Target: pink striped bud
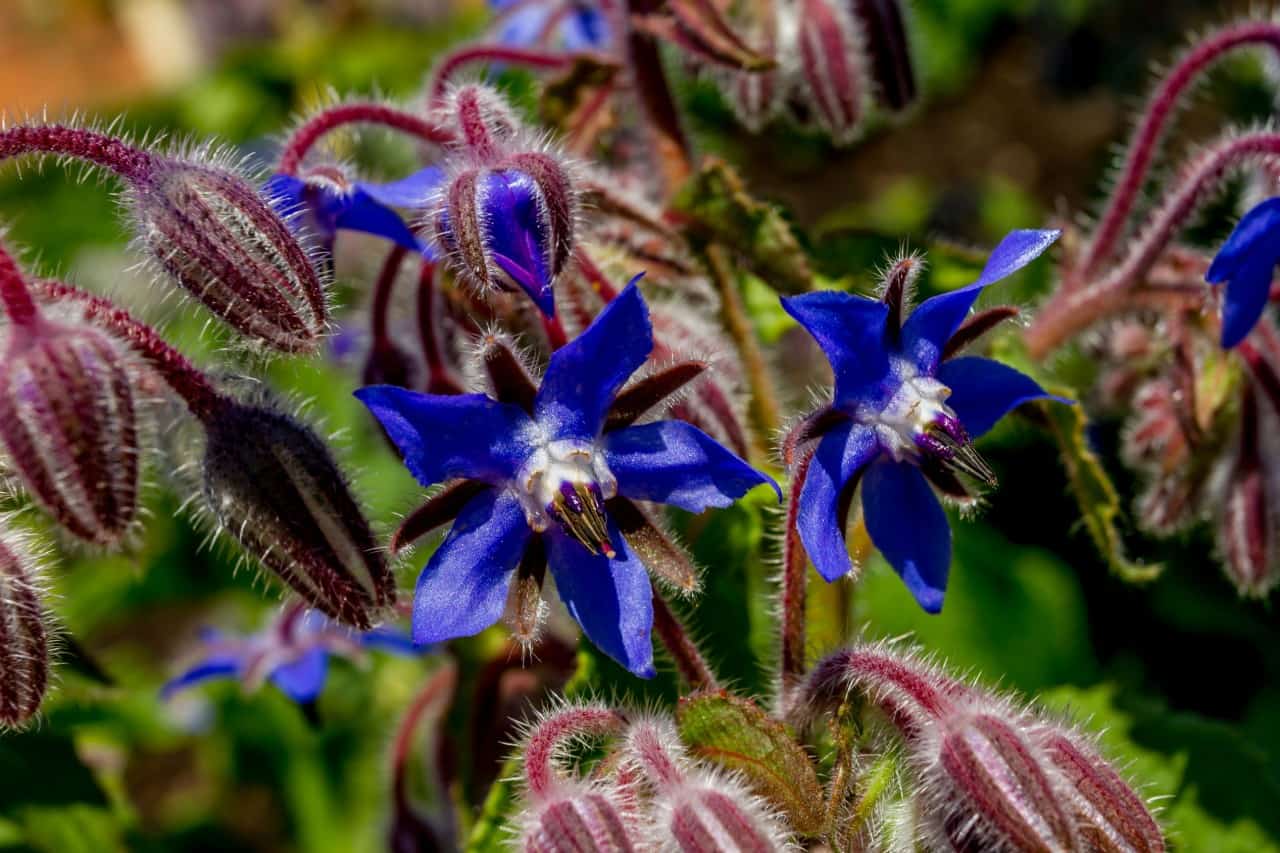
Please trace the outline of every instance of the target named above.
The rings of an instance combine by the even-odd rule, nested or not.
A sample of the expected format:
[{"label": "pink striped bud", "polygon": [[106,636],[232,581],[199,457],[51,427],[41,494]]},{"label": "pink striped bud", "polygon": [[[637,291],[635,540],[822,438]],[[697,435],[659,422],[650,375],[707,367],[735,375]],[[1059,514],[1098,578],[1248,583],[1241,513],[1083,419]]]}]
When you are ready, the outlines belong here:
[{"label": "pink striped bud", "polygon": [[678,850],[684,853],[769,853],[789,848],[789,838],[784,822],[734,778],[705,770],[689,761],[685,755],[674,727],[668,720],[644,719],[634,724],[628,732],[627,749],[629,757],[648,781],[654,792],[650,831],[654,849]]},{"label": "pink striped bud", "polygon": [[109,337],[84,324],[63,323],[37,313],[29,324],[12,326],[0,370],[0,440],[14,469],[27,491],[64,529],[82,540],[105,547],[119,542],[137,516],[139,483],[139,435],[133,384],[124,354]]},{"label": "pink striped bud", "polygon": [[326,328],[328,311],[322,283],[307,253],[291,229],[249,183],[233,171],[215,166],[157,158],[150,170],[131,185],[131,201],[140,243],[159,268],[230,327],[252,340],[284,353],[313,351]]},{"label": "pink striped bud", "polygon": [[569,849],[586,853],[629,853],[635,849],[635,830],[630,821],[626,804],[618,791],[564,776],[557,766],[559,757],[572,740],[590,735],[618,734],[625,723],[620,714],[601,706],[566,706],[544,718],[533,728],[524,752],[524,775],[527,801],[522,817],[521,847],[529,853],[560,853]]},{"label": "pink striped bud", "polygon": [[47,688],[49,679],[49,642],[48,615],[42,603],[36,562],[7,524],[0,523],[0,726],[18,726],[28,721],[36,714]]},{"label": "pink striped bud", "polygon": [[839,146],[851,144],[859,136],[868,107],[869,79],[864,35],[858,20],[841,0],[800,0],[798,8],[798,49],[805,92],[815,120]]},{"label": "pink striped bud", "polygon": [[1162,831],[1142,799],[1110,764],[1106,762],[1086,740],[1076,733],[1059,727],[1047,726],[1036,731],[1035,738],[1066,783],[1059,788],[1067,795],[1068,807],[1075,818],[1083,849],[1095,853],[1162,853],[1166,848]]},{"label": "pink striped bud", "polygon": [[395,599],[394,579],[367,520],[328,448],[314,432],[289,416],[271,409],[225,399],[205,421],[206,444],[203,462],[203,492],[207,507],[222,529],[239,542],[248,555],[276,574],[310,605],[336,619],[364,630],[373,626],[376,610],[390,605]]}]

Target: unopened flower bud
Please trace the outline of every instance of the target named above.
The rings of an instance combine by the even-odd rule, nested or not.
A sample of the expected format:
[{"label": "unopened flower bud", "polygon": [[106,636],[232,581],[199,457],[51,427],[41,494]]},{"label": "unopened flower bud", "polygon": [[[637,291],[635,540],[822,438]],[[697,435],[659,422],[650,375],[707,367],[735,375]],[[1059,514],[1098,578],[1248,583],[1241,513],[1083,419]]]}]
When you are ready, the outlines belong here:
[{"label": "unopened flower bud", "polygon": [[289,227],[249,183],[231,171],[214,166],[184,162],[174,159],[160,159],[146,177],[133,182],[131,200],[141,243],[159,267],[225,323],[247,337],[282,352],[305,352],[315,348],[328,323],[324,289],[307,253]]},{"label": "unopened flower bud", "polygon": [[1166,849],[1162,831],[1142,799],[1109,763],[1076,733],[1057,727],[1046,726],[1036,732],[1036,739],[1066,783],[1059,788],[1066,796],[1084,849],[1096,853],[1161,853]]},{"label": "unopened flower bud", "polygon": [[867,97],[870,86],[863,34],[859,22],[840,0],[801,0],[798,9],[798,49],[804,88],[815,119],[839,146],[855,142],[860,132],[867,110]]},{"label": "unopened flower bud", "polygon": [[1217,538],[1227,574],[1242,595],[1263,598],[1280,582],[1280,561],[1276,552],[1275,503],[1263,463],[1262,433],[1265,428],[1255,392],[1249,388],[1244,395],[1239,444],[1225,488],[1226,493],[1217,512]]},{"label": "unopened flower bud", "polygon": [[38,710],[48,685],[49,677],[49,631],[47,625],[48,616],[42,603],[37,568],[34,560],[6,524],[0,527],[0,726],[18,726],[30,720]]},{"label": "unopened flower bud", "polygon": [[917,98],[917,87],[911,54],[904,21],[901,0],[853,0],[854,13],[861,25],[865,38],[865,49],[869,58],[869,68],[876,87],[880,103],[889,110],[900,111],[910,106]]},{"label": "unopened flower bud", "polygon": [[204,423],[207,435],[203,464],[203,491],[207,506],[222,528],[240,543],[247,553],[272,571],[312,606],[345,623],[367,630],[374,622],[374,611],[392,603],[395,594],[393,578],[366,518],[327,447],[315,433],[292,418],[271,409],[227,401]]},{"label": "unopened flower bud", "polygon": [[33,498],[49,512],[61,527],[82,540],[98,545],[111,545],[119,541],[137,516],[139,483],[139,443],[137,414],[132,382],[123,351],[107,336],[86,325],[65,323],[38,314],[30,325],[12,326],[0,373],[0,438],[14,471]]}]

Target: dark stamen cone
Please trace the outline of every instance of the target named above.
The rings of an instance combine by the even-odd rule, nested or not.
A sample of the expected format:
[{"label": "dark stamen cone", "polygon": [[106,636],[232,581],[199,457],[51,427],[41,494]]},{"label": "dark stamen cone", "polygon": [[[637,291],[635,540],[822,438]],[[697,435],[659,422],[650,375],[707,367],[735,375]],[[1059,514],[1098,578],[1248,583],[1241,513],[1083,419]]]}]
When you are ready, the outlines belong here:
[{"label": "dark stamen cone", "polygon": [[64,529],[81,539],[100,546],[118,543],[138,514],[139,446],[137,414],[132,380],[120,349],[107,337],[89,327],[64,325],[41,319],[33,328],[14,328],[0,372],[0,440],[18,477],[35,500],[47,510]]},{"label": "dark stamen cone", "polygon": [[246,181],[228,170],[174,161],[163,164],[146,180],[134,184],[131,196],[141,243],[162,270],[224,322],[244,336],[284,353],[313,351],[327,325],[327,307],[321,282],[305,251],[286,223]]},{"label": "dark stamen cone", "polygon": [[41,602],[34,560],[23,549],[7,526],[0,526],[0,726],[18,726],[30,720],[38,710],[48,685],[49,675],[49,631],[47,625],[48,616]]},{"label": "dark stamen cone", "polygon": [[204,462],[204,497],[217,522],[253,557],[280,577],[311,605],[332,617],[364,630],[374,624],[374,611],[394,602],[394,580],[368,523],[327,447],[313,432],[290,417],[268,409],[227,401],[205,424],[207,435]]}]

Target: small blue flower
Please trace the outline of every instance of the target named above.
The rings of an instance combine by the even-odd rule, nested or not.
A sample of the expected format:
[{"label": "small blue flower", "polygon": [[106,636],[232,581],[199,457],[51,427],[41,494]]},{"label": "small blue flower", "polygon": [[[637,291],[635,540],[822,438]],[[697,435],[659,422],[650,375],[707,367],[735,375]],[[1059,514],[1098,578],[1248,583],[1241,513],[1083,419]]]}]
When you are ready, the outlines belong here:
[{"label": "small blue flower", "polygon": [[502,43],[519,47],[557,47],[566,51],[575,52],[605,47],[609,40],[607,20],[601,10],[591,3],[580,0],[491,0],[490,5],[498,14],[495,38]]},{"label": "small blue flower", "polygon": [[923,609],[937,613],[942,607],[951,555],[950,524],[929,482],[952,494],[964,493],[957,472],[992,484],[994,476],[971,444],[1016,405],[1048,396],[1034,380],[996,361],[974,357],[944,358],[945,346],[959,328],[982,289],[1028,264],[1057,239],[1058,231],[1014,231],[995,249],[977,283],[926,300],[903,322],[885,302],[838,292],[822,292],[782,299],[785,309],[811,333],[830,361],[835,375],[834,403],[807,420],[819,440],[801,486],[797,524],[801,539],[818,572],[830,583],[853,569],[843,533],[852,490],[860,484],[864,522],[873,542],[900,575]]},{"label": "small blue flower", "polygon": [[1213,285],[1227,283],[1222,308],[1222,329],[1221,346],[1225,349],[1233,348],[1249,334],[1262,316],[1269,299],[1275,265],[1280,262],[1280,198],[1272,198],[1257,205],[1243,216],[1216,256],[1206,274],[1206,280]]},{"label": "small blue flower", "polygon": [[237,678],[250,691],[269,681],[297,703],[306,704],[316,699],[322,690],[327,673],[329,656],[334,654],[353,660],[363,659],[365,649],[375,648],[403,655],[419,655],[423,650],[402,633],[385,629],[360,633],[329,620],[322,614],[294,604],[262,630],[250,635],[227,635],[212,629],[201,631],[203,653],[198,661],[163,686],[163,698],[199,683],[218,678]]},{"label": "small blue flower", "polygon": [[645,363],[654,346],[648,311],[634,280],[580,336],[553,354],[539,390],[526,405],[500,402],[485,395],[434,396],[382,385],[356,391],[400,450],[411,473],[425,486],[448,480],[468,480],[476,491],[457,513],[453,526],[419,577],[414,604],[413,637],[421,645],[476,634],[503,616],[513,575],[527,554],[538,553],[540,564],[549,567],[561,599],[595,645],[641,678],[654,675],[650,634],[653,618],[650,580],[640,555],[633,550],[607,507],[614,498],[670,504],[692,512],[730,505],[754,486],[773,482],[689,423],[665,420],[613,429],[605,424],[616,395],[630,376]]},{"label": "small blue flower", "polygon": [[303,176],[277,174],[268,179],[264,188],[274,207],[287,215],[301,210],[306,222],[317,234],[325,246],[331,249],[338,230],[360,231],[385,238],[411,251],[424,253],[427,249],[394,208],[414,209],[426,206],[443,180],[443,172],[439,167],[429,166],[399,181],[382,184],[362,181],[349,181],[340,170],[320,167],[310,170]]}]

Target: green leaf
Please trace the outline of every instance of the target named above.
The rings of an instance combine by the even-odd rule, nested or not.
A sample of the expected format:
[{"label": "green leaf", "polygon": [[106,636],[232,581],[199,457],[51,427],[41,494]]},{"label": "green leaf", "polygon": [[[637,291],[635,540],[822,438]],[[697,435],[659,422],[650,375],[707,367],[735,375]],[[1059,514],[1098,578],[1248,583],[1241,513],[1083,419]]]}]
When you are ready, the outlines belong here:
[{"label": "green leaf", "polygon": [[801,835],[816,836],[824,832],[824,796],[810,758],[781,724],[770,718],[754,702],[721,691],[698,694],[682,699],[676,714],[681,738],[692,754],[741,774],[756,792],[784,811],[793,829]]},{"label": "green leaf", "polygon": [[[1072,493],[1080,509],[1084,526],[1094,544],[1112,572],[1128,583],[1146,583],[1155,580],[1164,568],[1159,564],[1145,564],[1128,559],[1118,524],[1121,514],[1120,496],[1098,457],[1089,446],[1086,431],[1088,420],[1082,407],[1051,404],[1040,407],[1047,418],[1051,432],[1059,448]],[[1069,389],[1050,387],[1050,392],[1069,397],[1074,395]]]},{"label": "green leaf", "polygon": [[709,157],[703,167],[681,190],[672,206],[692,220],[694,241],[720,242],[744,256],[746,265],[774,289],[791,293],[804,292],[811,287],[812,272],[807,257],[787,222],[775,206],[759,201],[748,194],[739,175],[724,161]]},{"label": "green leaf", "polygon": [[108,800],[93,773],[80,759],[73,740],[64,729],[59,731],[32,731],[0,738],[0,767],[5,768],[0,775],[0,811],[6,812],[28,806],[57,806],[78,803],[106,806]]},{"label": "green leaf", "polygon": [[46,853],[109,853],[126,850],[118,821],[109,811],[88,806],[73,806],[54,808],[37,807],[22,810],[21,818],[25,843],[32,849]]}]

